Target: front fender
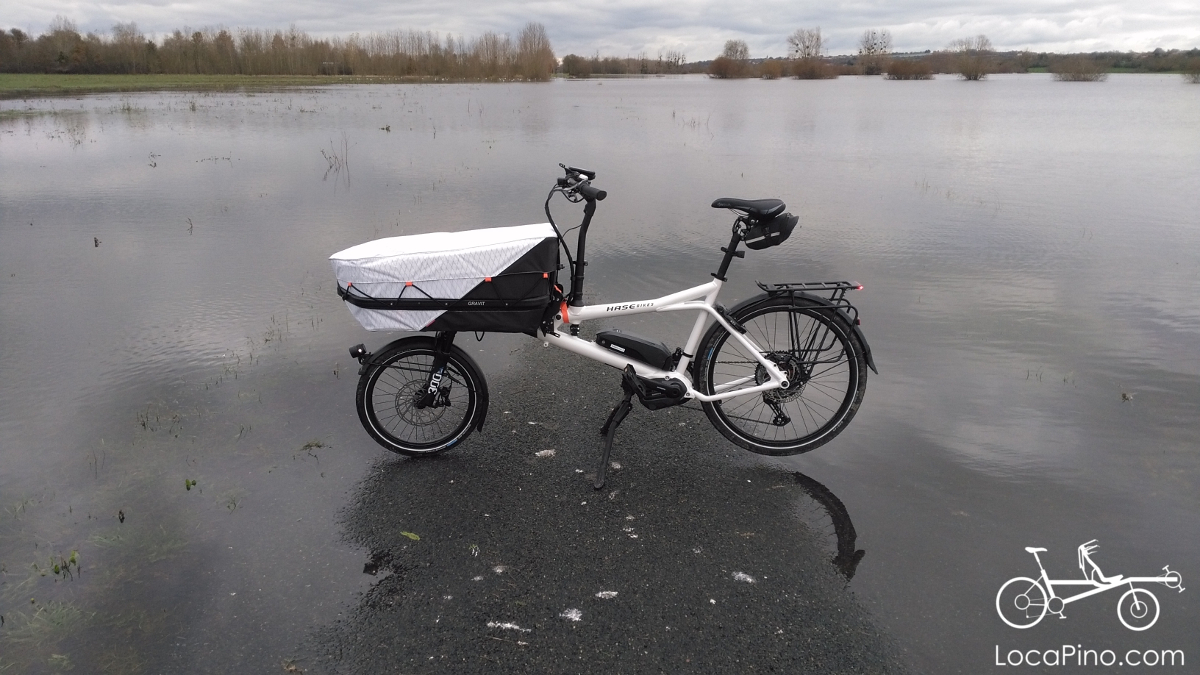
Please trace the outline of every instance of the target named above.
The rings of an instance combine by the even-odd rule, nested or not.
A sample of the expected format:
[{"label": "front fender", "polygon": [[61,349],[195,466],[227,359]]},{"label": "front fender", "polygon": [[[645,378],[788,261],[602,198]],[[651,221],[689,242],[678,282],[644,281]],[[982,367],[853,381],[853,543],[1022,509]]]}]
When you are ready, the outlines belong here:
[{"label": "front fender", "polygon": [[[408,346],[432,349],[437,347],[435,338],[427,335],[417,335],[404,337],[389,343],[375,353],[366,352],[362,344],[350,348],[351,355],[359,360],[361,365],[359,371],[360,378],[372,368],[378,366],[376,355],[385,353],[393,349]],[[457,350],[456,356],[464,361],[468,366],[474,370],[478,384],[477,396],[479,411],[474,429],[482,432],[489,406],[489,394],[486,381],[479,366],[470,355],[460,348],[455,346],[451,348]]]}]

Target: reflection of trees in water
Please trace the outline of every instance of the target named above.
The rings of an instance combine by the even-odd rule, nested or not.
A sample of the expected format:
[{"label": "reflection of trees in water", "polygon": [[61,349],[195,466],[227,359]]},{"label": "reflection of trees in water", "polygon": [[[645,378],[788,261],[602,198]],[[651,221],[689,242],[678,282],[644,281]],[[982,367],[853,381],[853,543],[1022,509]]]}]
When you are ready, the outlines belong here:
[{"label": "reflection of trees in water", "polygon": [[831,522],[836,540],[836,554],[831,561],[848,581],[852,579],[858,566],[865,554],[864,550],[856,549],[856,532],[846,508],[839,498],[820,482],[800,472],[794,472],[794,476],[801,489],[820,505]]}]

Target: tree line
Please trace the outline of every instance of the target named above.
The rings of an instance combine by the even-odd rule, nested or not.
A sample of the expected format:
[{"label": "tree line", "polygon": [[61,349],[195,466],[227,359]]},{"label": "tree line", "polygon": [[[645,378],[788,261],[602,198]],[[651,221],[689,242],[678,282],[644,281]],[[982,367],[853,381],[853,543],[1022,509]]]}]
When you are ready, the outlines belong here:
[{"label": "tree line", "polygon": [[411,30],[321,39],[294,28],[286,30],[231,29],[177,30],[159,41],[146,37],[134,23],[118,24],[107,34],[79,32],[71,21],[58,17],[47,32],[34,38],[16,28],[0,32],[0,72],[137,74],[142,73],[276,75],[362,75],[430,77],[444,79],[548,80],[557,69],[557,60],[543,24],[530,22],[515,36],[490,32],[471,38]]},{"label": "tree line", "polygon": [[953,41],[942,50],[903,54],[893,53],[891,33],[885,29],[868,29],[859,37],[856,54],[829,57],[820,27],[798,29],[787,37],[788,57],[752,59],[746,41],[727,40],[721,54],[711,61],[687,62],[684,53],[671,50],[652,59],[643,53],[637,57],[565,56],[559,65],[543,24],[530,22],[514,37],[489,31],[473,38],[445,36],[429,31],[402,30],[345,37],[315,38],[293,27],[287,30],[233,29],[177,30],[159,40],[145,36],[134,23],[117,24],[107,33],[80,33],[71,21],[58,16],[44,34],[35,37],[15,28],[0,32],[0,72],[53,73],[132,73],[280,75],[368,75],[463,80],[547,80],[557,72],[574,78],[595,75],[647,75],[706,72],[714,78],[774,78],[826,79],[848,74],[881,75],[890,79],[930,79],[934,73],[954,73],[967,80],[985,79],[990,73],[1048,71],[1065,80],[1100,80],[1113,70],[1133,72],[1182,72],[1194,81],[1200,81],[1200,49],[1125,53],[1062,54],[1023,52],[996,52],[986,35],[972,36]]},{"label": "tree line", "polygon": [[659,53],[656,58],[649,58],[644,52],[637,57],[601,57],[598,53],[590,57],[568,54],[562,58],[560,72],[570,77],[587,77],[593,75],[642,75],[675,74],[690,72],[701,72],[689,67],[684,52],[672,51]]},{"label": "tree line", "polygon": [[788,36],[789,53],[787,58],[751,59],[748,46],[743,40],[728,40],[720,56],[707,64],[707,72],[716,79],[759,77],[771,79],[789,75],[801,79],[824,79],[847,75],[879,75],[896,80],[931,79],[935,73],[956,74],[967,80],[980,80],[993,73],[1049,71],[1059,80],[1082,81],[1102,80],[1110,71],[1141,72],[1181,72],[1191,81],[1200,83],[1200,48],[1186,51],[1157,49],[1153,52],[1131,53],[1108,52],[1085,54],[1036,53],[1028,51],[997,52],[986,35],[978,35],[954,40],[942,50],[913,54],[897,54],[893,52],[891,34],[887,29],[868,29],[861,35],[855,54],[836,57],[826,55],[826,46],[820,27],[799,29]]}]

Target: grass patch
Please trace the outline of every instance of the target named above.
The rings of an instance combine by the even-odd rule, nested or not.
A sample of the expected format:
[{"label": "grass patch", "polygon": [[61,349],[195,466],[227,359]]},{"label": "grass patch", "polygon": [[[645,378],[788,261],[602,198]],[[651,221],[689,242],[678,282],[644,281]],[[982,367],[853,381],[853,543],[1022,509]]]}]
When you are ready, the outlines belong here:
[{"label": "grass patch", "polygon": [[127,534],[114,530],[94,534],[88,540],[99,547],[119,551],[126,562],[137,564],[151,564],[173,557],[184,550],[187,545],[187,540],[161,526],[140,530],[132,530]]},{"label": "grass patch", "polygon": [[38,606],[32,615],[19,614],[11,619],[16,625],[5,637],[6,641],[18,645],[39,647],[48,642],[56,642],[81,624],[85,617],[82,611],[71,603],[52,602]]},{"label": "grass patch", "polygon": [[243,89],[268,89],[321,86],[340,84],[367,84],[441,81],[441,78],[419,77],[325,75],[308,76],[278,75],[196,75],[174,74],[100,75],[78,74],[24,74],[0,73],[0,98],[19,98],[87,94],[91,93],[177,90],[182,91],[234,90]]}]

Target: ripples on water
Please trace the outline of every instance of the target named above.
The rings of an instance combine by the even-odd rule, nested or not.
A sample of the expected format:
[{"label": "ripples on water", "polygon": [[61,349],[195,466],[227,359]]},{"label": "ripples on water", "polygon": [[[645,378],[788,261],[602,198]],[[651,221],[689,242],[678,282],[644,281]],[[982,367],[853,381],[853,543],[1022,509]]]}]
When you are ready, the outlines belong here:
[{"label": "ripples on water", "polygon": [[[601,205],[590,240],[589,290],[608,301],[651,296],[706,281],[728,236],[729,215],[707,207],[716,196],[782,197],[803,225],[786,245],[736,261],[726,303],[753,293],[752,280],[854,279],[867,286],[856,298],[882,375],[872,378],[863,411],[846,435],[816,454],[783,462],[822,477],[854,514],[860,540],[874,551],[853,582],[924,669],[973,668],[991,653],[947,655],[945,644],[988,645],[1013,638],[990,615],[990,593],[1025,564],[1022,546],[1046,546],[1069,568],[1072,547],[1100,535],[1115,567],[1154,567],[1198,558],[1196,426],[1200,415],[1200,263],[1198,90],[1173,77],[1115,76],[1103,84],[1057,83],[1043,76],[998,76],[987,82],[892,82],[851,77],[829,82],[717,82],[700,79],[558,82],[547,85],[368,86],[268,93],[112,95],[0,103],[0,394],[3,614],[63,618],[56,627],[8,634],[1,653],[37,654],[47,644],[122,666],[185,670],[189,662],[276,664],[311,626],[327,623],[360,581],[353,572],[360,554],[339,543],[332,518],[366,464],[378,456],[352,413],[354,368],[343,348],[367,338],[335,298],[327,255],[376,236],[543,221],[540,207],[560,161],[595,169],[610,198]],[[56,583],[29,567],[77,548],[84,555],[85,577]],[[490,373],[504,368],[517,338],[491,336],[474,348]],[[1174,640],[1197,615],[1171,597],[1155,636]],[[688,318],[629,322],[664,339],[687,329]],[[130,638],[129,650],[104,644],[111,634]],[[182,489],[184,479],[198,477],[204,492]],[[572,209],[557,203],[560,223],[575,219]],[[322,150],[345,161],[333,171]]]}]

